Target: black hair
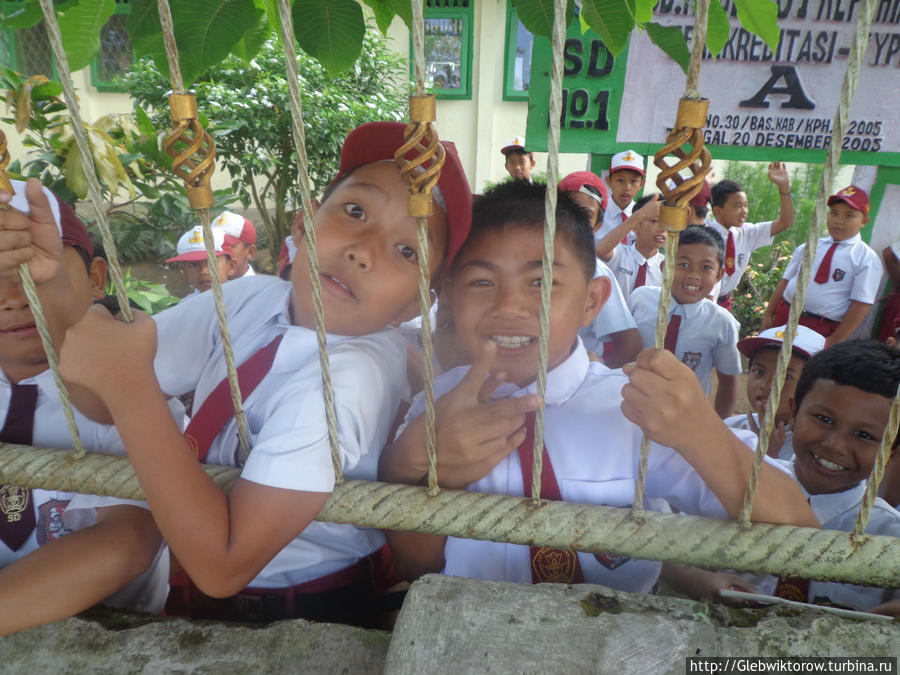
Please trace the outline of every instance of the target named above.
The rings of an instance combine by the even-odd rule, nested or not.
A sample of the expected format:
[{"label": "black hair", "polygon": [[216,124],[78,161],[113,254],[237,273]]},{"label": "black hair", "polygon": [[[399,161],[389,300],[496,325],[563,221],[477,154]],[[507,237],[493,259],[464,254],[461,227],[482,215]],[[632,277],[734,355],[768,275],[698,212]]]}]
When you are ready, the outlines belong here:
[{"label": "black hair", "polygon": [[679,247],[683,245],[694,244],[703,244],[709,246],[715,251],[720,267],[724,264],[725,249],[723,240],[717,232],[708,226],[696,225],[692,225],[687,227],[680,235],[678,243]]},{"label": "black hair", "polygon": [[632,214],[638,210],[655,198],[656,200],[661,201],[663,198],[661,194],[657,193],[649,193],[651,194],[646,194],[637,199],[634,204],[632,210]]},{"label": "black hair", "polygon": [[[331,195],[352,173],[352,171],[344,175],[336,176],[326,188],[321,197],[320,203],[324,203]],[[302,210],[301,206],[298,210]]]},{"label": "black hair", "polygon": [[[547,186],[543,183],[522,181],[507,181],[489,189],[474,203],[471,230],[467,242],[472,241],[477,233],[496,231],[509,225],[530,229],[543,230],[545,214],[545,202]],[[556,234],[568,244],[579,262],[588,280],[593,278],[596,268],[596,257],[588,213],[564,192],[557,192]]]},{"label": "black hair", "polygon": [[693,210],[696,217],[700,219],[705,219],[709,211],[708,206],[703,206],[695,205],[691,204],[690,206]]},{"label": "black hair", "polygon": [[[508,159],[509,155],[514,154],[523,155],[523,156],[527,155],[534,162],[534,156],[533,152],[526,150],[522,148],[512,148],[505,153],[505,157]],[[506,159],[503,161],[506,162]]]},{"label": "black hair", "polygon": [[794,396],[797,408],[818,379],[830,380],[839,385],[853,387],[868,393],[877,394],[893,400],[900,383],[900,351],[885,344],[872,339],[855,339],[838,343],[819,352],[813,356],[805,363]]},{"label": "black hair", "polygon": [[739,192],[743,192],[743,188],[737,183],[728,179],[720,181],[711,187],[711,191],[710,204],[714,207],[718,206],[722,207],[728,199],[730,195]]}]

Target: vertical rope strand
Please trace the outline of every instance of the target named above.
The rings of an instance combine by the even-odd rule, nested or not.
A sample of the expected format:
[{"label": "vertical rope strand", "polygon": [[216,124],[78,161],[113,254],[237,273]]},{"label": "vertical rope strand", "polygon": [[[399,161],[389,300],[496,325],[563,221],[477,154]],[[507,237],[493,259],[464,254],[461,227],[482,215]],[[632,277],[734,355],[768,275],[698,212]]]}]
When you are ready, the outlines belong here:
[{"label": "vertical rope strand", "polygon": [[321,285],[316,250],[316,236],[312,221],[313,214],[307,167],[308,163],[305,148],[305,133],[303,127],[302,106],[293,31],[290,0],[277,0],[281,22],[281,37],[283,45],[292,116],[292,132],[295,148],[305,233],[303,238],[309,266],[313,306],[325,404],[328,433],[337,484],[342,484],[343,478],[339,451],[338,432],[327,345],[324,311],[321,298]]},{"label": "vertical rope strand", "polygon": [[[428,218],[423,216],[417,216],[418,228],[419,274],[418,284],[420,307],[423,356],[423,392],[425,407],[426,451],[428,467],[428,485],[430,494],[435,495],[439,492],[437,473],[436,428],[433,385],[434,377],[431,315],[430,313],[432,301],[429,280]],[[414,74],[414,98],[419,99],[426,96],[424,42],[424,20],[422,3],[413,0],[411,4],[412,12],[412,23]],[[410,115],[410,127],[414,121],[413,105],[411,100]],[[430,196],[428,206],[430,211]]]},{"label": "vertical rope strand", "polygon": [[[209,181],[214,168],[215,144],[197,120],[196,102],[193,96],[186,93],[181,72],[169,0],[158,0],[157,3],[173,93],[169,98],[174,128],[165,141],[165,151],[173,157],[173,171],[183,179],[190,204],[196,210],[201,222],[216,316],[220,332],[227,377],[238,434],[241,461],[246,461],[250,451],[250,435],[243,406],[222,289],[222,283],[218,276],[214,240],[210,224],[209,208],[214,201]],[[182,146],[180,152],[175,146]]]},{"label": "vertical rope strand", "polygon": [[[870,28],[878,0],[866,0],[866,4],[858,19],[857,28],[851,47],[847,70],[844,75],[841,96],[834,120],[832,137],[827,150],[822,177],[816,197],[814,219],[810,224],[807,242],[797,280],[796,293],[790,308],[790,313],[777,363],[772,389],[760,425],[760,435],[739,520],[745,527],[749,526],[750,515],[758,485],[758,476],[768,449],[769,441],[774,425],[775,412],[779,406],[787,369],[792,353],[792,346],[803,305],[822,225],[826,219],[826,199],[832,192],[841,153],[842,142],[848,125],[850,109],[859,79],[859,71],[868,43]],[[868,520],[869,502],[868,508],[864,506],[860,513],[860,519]]]},{"label": "vertical rope strand", "polygon": [[855,542],[861,541],[867,525],[872,507],[876,499],[878,488],[882,480],[886,465],[891,453],[900,423],[900,386],[893,400],[887,425],[884,432],[879,450],[862,500],[862,504],[852,536]]},{"label": "vertical rope strand", "polygon": [[[566,0],[555,0],[552,39],[552,56],[549,113],[547,185],[545,203],[545,221],[542,263],[539,353],[537,380],[537,394],[543,399],[546,390],[551,301],[556,220],[557,190],[559,167],[558,159],[560,135],[561,96],[563,69],[563,49],[566,33]],[[536,410],[531,495],[532,501],[537,507],[541,502],[541,476],[543,460],[544,405]]]},{"label": "vertical rope strand", "polygon": [[121,269],[118,259],[116,246],[110,230],[102,204],[101,189],[97,178],[95,164],[81,115],[77,97],[72,84],[70,71],[53,5],[53,0],[40,0],[49,41],[55,60],[65,102],[68,109],[75,141],[79,152],[87,183],[89,200],[94,210],[101,239],[108,257],[110,278],[113,284],[123,318],[128,322],[133,321],[133,314],[130,307]]}]

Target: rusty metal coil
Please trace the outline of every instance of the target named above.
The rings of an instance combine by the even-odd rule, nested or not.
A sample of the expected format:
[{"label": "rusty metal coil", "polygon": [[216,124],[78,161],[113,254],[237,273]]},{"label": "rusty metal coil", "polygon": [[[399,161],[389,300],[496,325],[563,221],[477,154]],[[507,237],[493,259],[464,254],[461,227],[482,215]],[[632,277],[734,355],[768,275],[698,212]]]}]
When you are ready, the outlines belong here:
[{"label": "rusty metal coil", "polygon": [[[703,132],[709,100],[701,100],[681,99],[675,126],[668,136],[666,144],[654,155],[654,164],[661,170],[657,180],[657,186],[664,198],[664,204],[660,212],[660,222],[671,232],[679,232],[686,227],[688,203],[700,190],[711,166],[711,156],[704,143]],[[692,174],[690,178],[685,178],[679,173],[688,168]],[[670,154],[679,160],[672,164],[666,161]]]},{"label": "rusty metal coil", "polygon": [[8,151],[7,140],[4,132],[0,129],[0,188],[9,192],[13,192],[12,186],[8,177],[6,169],[10,162],[10,155]]},{"label": "rusty metal coil", "polygon": [[[412,97],[410,104],[410,122],[404,131],[405,143],[395,153],[395,159],[404,178],[410,185],[410,215],[417,217],[430,216],[432,212],[431,191],[440,178],[440,171],[445,161],[445,151],[433,126],[435,108],[434,95],[420,97]],[[406,155],[414,151],[415,155],[412,159]]]},{"label": "rusty metal coil", "polygon": [[173,159],[173,172],[184,181],[190,205],[195,209],[207,209],[215,204],[210,182],[215,166],[215,144],[212,138],[200,124],[196,116],[196,102],[192,94],[170,95],[170,106],[175,126],[164,142],[164,149]]}]

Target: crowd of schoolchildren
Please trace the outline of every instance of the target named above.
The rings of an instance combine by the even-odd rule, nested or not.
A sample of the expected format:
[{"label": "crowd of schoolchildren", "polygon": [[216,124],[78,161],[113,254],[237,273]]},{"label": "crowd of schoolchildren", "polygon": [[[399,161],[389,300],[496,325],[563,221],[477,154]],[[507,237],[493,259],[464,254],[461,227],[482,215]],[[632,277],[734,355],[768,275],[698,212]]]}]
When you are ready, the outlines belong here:
[{"label": "crowd of schoolchildren", "polygon": [[[253,275],[256,233],[248,218],[225,211],[212,224],[218,269],[208,269],[201,227],[183,234],[174,258],[195,290],[173,309],[126,324],[103,307],[106,262],[72,209],[36,181],[12,182],[16,193],[0,195],[0,315],[0,442],[71,448],[62,408],[18,273],[19,264],[28,263],[56,344],[82,439],[89,452],[128,454],[146,502],[0,485],[0,635],[69,616],[98,603],[157,613],[252,621],[297,617],[376,625],[401,603],[403,583],[428,572],[515,582],[599,583],[630,592],[651,593],[661,582],[695,597],[717,599],[720,588],[756,591],[900,616],[898,589],[736,575],[623,557],[315,522],[334,485],[307,258],[295,253],[309,227],[315,230],[343,476],[421,485],[427,476],[418,281],[417,222],[407,213],[407,185],[393,157],[403,142],[403,124],[383,122],[361,125],[347,136],[334,179],[309,214],[300,214],[279,258],[279,276]],[[794,223],[789,175],[783,164],[771,164],[768,175],[780,192],[780,216],[773,222],[746,225],[748,197],[738,184],[725,180],[705,188],[690,204],[690,226],[680,235],[675,261],[664,261],[658,196],[644,195],[644,159],[631,150],[613,156],[607,177],[576,171],[558,185],[546,391],[536,392],[546,186],[531,180],[534,158],[520,137],[502,149],[512,179],[473,198],[455,147],[449,142],[429,222],[439,483],[446,488],[531,497],[535,410],[544,408],[544,451],[540,498],[623,507],[632,506],[642,434],[651,438],[646,508],[734,519],[741,508],[803,250],[798,247],[766,310],[761,333],[741,340],[728,300],[755,251]],[[883,270],[880,259],[859,237],[870,213],[867,193],[851,185],[828,198],[827,236],[820,241],[751,518],[755,521],[852,530],[900,378],[900,351],[883,342],[848,339],[876,301]],[[210,286],[211,273],[221,279],[252,451],[242,458]],[[890,469],[866,532],[900,537],[900,472]],[[664,351],[652,348],[663,266],[675,269]],[[200,462],[240,467],[240,477],[227,494],[207,476]],[[750,413],[733,415],[744,354]],[[897,250],[884,253],[892,280],[900,277]]]}]

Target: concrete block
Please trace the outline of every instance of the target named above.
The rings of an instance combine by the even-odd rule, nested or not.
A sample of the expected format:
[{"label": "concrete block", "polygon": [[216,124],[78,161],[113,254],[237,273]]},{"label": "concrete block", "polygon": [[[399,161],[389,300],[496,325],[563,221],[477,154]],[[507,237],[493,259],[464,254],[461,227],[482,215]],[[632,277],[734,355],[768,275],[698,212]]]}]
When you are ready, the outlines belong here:
[{"label": "concrete block", "polygon": [[900,624],[846,619],[817,611],[775,607],[760,609],[738,609],[660,596],[639,596],[590,585],[525,585],[467,580],[430,574],[412,585],[397,622],[388,653],[385,672],[392,675],[434,673],[549,673],[684,674],[687,656],[897,656],[900,652]]}]

